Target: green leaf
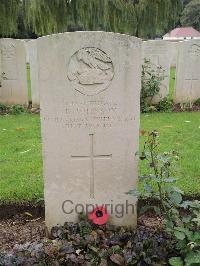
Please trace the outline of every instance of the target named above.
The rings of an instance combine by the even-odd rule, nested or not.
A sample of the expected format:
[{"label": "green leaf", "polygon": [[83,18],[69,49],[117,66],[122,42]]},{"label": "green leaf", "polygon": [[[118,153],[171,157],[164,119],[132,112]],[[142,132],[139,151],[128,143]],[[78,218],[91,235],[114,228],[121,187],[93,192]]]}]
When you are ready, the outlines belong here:
[{"label": "green leaf", "polygon": [[170,199],[177,204],[180,204],[182,202],[182,198],[181,194],[175,191],[170,194]]},{"label": "green leaf", "polygon": [[181,205],[181,207],[186,208],[190,207],[193,208],[200,209],[200,201],[196,200],[194,201],[183,201]]},{"label": "green leaf", "polygon": [[183,266],[183,262],[181,258],[182,257],[173,257],[169,259],[169,264],[173,266]]},{"label": "green leaf", "polygon": [[184,233],[179,231],[175,231],[174,234],[178,240],[182,240],[185,239],[185,234]]},{"label": "green leaf", "polygon": [[161,214],[161,211],[159,207],[154,206],[153,208],[156,214],[159,215]]},{"label": "green leaf", "polygon": [[172,232],[174,228],[174,225],[172,221],[170,220],[166,220],[166,227],[167,231]]},{"label": "green leaf", "polygon": [[183,195],[184,193],[182,190],[177,187],[173,187],[173,189],[174,191],[179,193]]},{"label": "green leaf", "polygon": [[190,253],[186,255],[185,262],[186,266],[188,266],[193,265],[193,264],[198,266],[199,264],[200,266],[200,251],[196,252],[190,252]]},{"label": "green leaf", "polygon": [[96,247],[92,246],[89,246],[89,250],[90,249],[96,253],[100,252],[99,251]]},{"label": "green leaf", "polygon": [[191,238],[193,236],[193,232],[186,228],[182,227],[175,227],[175,231],[176,230],[183,233],[189,238]]},{"label": "green leaf", "polygon": [[144,188],[146,192],[151,193],[152,191],[152,186],[146,183],[144,183]]},{"label": "green leaf", "polygon": [[185,223],[189,223],[191,221],[192,217],[189,215],[187,216],[182,217],[182,222]]},{"label": "green leaf", "polygon": [[177,250],[185,250],[186,246],[187,247],[188,242],[185,238],[184,240],[180,241],[177,242],[176,247]]},{"label": "green leaf", "polygon": [[195,241],[200,240],[200,232],[194,232],[193,240]]},{"label": "green leaf", "polygon": [[180,206],[181,207],[185,209],[187,209],[190,205],[191,207],[192,202],[190,201],[183,201]]},{"label": "green leaf", "polygon": [[193,213],[197,216],[191,220],[193,221],[194,222],[199,226],[200,226],[200,211],[198,210],[194,210]]}]

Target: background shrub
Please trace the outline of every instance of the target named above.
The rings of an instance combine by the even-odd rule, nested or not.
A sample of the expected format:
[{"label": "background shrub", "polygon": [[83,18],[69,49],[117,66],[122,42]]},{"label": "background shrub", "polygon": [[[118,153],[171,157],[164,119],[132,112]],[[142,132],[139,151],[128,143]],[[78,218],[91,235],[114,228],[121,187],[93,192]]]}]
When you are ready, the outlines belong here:
[{"label": "background shrub", "polygon": [[159,102],[157,106],[157,110],[160,112],[172,112],[173,110],[173,100],[166,97],[164,98]]},{"label": "background shrub", "polygon": [[14,105],[10,107],[10,113],[14,115],[20,114],[26,112],[26,108],[24,106],[20,105]]},{"label": "background shrub", "polygon": [[154,97],[155,96],[159,94],[161,83],[163,79],[164,81],[165,76],[165,72],[161,66],[157,66],[153,64],[152,64],[150,60],[144,59],[144,63],[142,66],[141,86],[140,104],[141,108],[141,112],[146,113],[144,112],[149,112],[152,105],[152,101]]}]

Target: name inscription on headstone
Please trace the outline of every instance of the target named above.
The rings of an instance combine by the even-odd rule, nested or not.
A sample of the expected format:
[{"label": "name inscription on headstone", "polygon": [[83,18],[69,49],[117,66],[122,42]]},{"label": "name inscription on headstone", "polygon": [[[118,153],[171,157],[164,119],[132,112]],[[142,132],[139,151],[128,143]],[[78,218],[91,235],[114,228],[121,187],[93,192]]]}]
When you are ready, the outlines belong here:
[{"label": "name inscription on headstone", "polygon": [[63,117],[53,116],[52,117],[48,116],[43,117],[43,120],[46,121],[50,120],[55,123],[59,123],[68,128],[105,128],[121,126],[126,126],[129,122],[133,122],[135,118],[133,114],[129,113],[124,114],[120,109],[119,104],[113,102],[89,101],[78,102],[72,101],[74,102],[67,102],[65,110],[63,110]]},{"label": "name inscription on headstone", "polygon": [[2,75],[2,79],[7,80],[17,80],[17,66],[16,49],[14,44],[12,43],[7,44],[3,44],[1,48],[2,54],[2,68],[3,70]]}]

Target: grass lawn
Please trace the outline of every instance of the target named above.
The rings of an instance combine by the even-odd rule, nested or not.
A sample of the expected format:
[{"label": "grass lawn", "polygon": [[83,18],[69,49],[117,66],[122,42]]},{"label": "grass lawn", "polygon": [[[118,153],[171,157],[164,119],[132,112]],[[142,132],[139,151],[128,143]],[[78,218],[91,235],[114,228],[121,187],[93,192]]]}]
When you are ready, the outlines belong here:
[{"label": "grass lawn", "polygon": [[22,115],[17,115],[1,116],[0,119],[0,201],[5,201],[13,200],[17,201],[26,200],[37,199],[43,196],[42,162],[41,149],[40,126],[39,115],[24,114]]},{"label": "grass lawn", "polygon": [[[183,113],[155,113],[146,115],[142,115],[141,124],[141,129],[144,130],[150,131],[154,129],[158,130],[160,137],[160,145],[161,151],[166,151],[175,150],[180,153],[181,158],[177,167],[178,186],[188,195],[200,195],[200,151],[199,153],[200,145],[200,113],[196,112],[190,113],[185,112]],[[144,175],[145,169],[143,164],[141,161],[140,166],[140,173]],[[140,146],[142,148],[145,137],[140,137]]]},{"label": "grass lawn", "polygon": [[[19,201],[17,202],[26,201],[43,198],[43,185],[42,164],[41,147],[40,126],[39,115],[26,114],[20,115],[0,116],[0,201]],[[161,151],[168,151],[174,149],[180,152],[181,156],[181,160],[178,168],[179,186],[189,195],[200,195],[200,155],[199,151],[200,143],[200,113],[152,113],[154,114],[142,115],[141,122],[141,129],[146,130],[150,130],[157,129],[160,133]],[[140,172],[144,173],[145,169],[143,165],[140,165]],[[145,137],[141,137],[141,147]]]}]

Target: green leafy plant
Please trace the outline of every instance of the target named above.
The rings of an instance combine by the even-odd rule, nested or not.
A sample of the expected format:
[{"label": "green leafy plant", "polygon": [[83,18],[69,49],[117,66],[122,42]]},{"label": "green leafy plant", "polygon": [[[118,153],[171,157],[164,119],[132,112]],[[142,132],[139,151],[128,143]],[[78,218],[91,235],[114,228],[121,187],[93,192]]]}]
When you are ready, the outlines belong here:
[{"label": "green leafy plant", "polygon": [[63,227],[58,225],[52,228],[51,233],[51,239],[44,239],[40,241],[28,242],[24,244],[16,245],[12,250],[12,252],[0,252],[0,265],[10,266],[11,265],[93,265],[91,266],[106,265],[167,265],[168,255],[174,250],[170,240],[162,230],[154,230],[150,227],[138,226],[135,232],[126,228],[113,226],[109,224],[98,226],[88,221],[86,217],[80,217],[80,221],[76,223],[65,223]]},{"label": "green leafy plant", "polygon": [[156,199],[159,205],[145,206],[140,210],[143,212],[147,211],[149,208],[153,209],[158,214],[163,215],[165,222],[165,228],[167,233],[172,237],[175,242],[175,245],[177,256],[170,259],[170,265],[200,265],[200,201],[184,201],[182,196],[184,192],[175,186],[176,180],[174,176],[176,172],[176,163],[179,159],[178,152],[174,151],[159,153],[159,136],[157,131],[154,131],[147,134],[147,139],[144,144],[144,149],[139,155],[141,160],[147,161],[147,165],[148,173],[140,178],[143,182],[143,191],[139,193],[140,192],[134,190],[129,192],[129,194],[133,194],[147,199],[152,198]]},{"label": "green leafy plant", "polygon": [[15,115],[23,113],[28,111],[28,108],[26,106],[18,104],[14,105],[7,105],[0,103],[0,114],[11,114]]},{"label": "green leafy plant", "polygon": [[2,103],[0,103],[0,114],[4,114],[7,113],[9,108],[8,107],[8,106]]},{"label": "green leafy plant", "polygon": [[160,112],[172,112],[173,110],[173,100],[168,98],[169,97],[166,97],[164,98],[159,102],[157,106],[157,110]]},{"label": "green leafy plant", "polygon": [[200,106],[200,98],[198,98],[194,103],[195,105]]},{"label": "green leafy plant", "polygon": [[150,108],[153,104],[152,103],[154,96],[158,95],[159,93],[162,80],[164,80],[165,76],[165,71],[159,65],[159,67],[152,64],[150,60],[144,59],[144,63],[142,66],[141,87],[140,104],[141,108],[141,112],[149,112]]},{"label": "green leafy plant", "polygon": [[[170,265],[174,266],[179,265],[184,265],[188,266],[193,265],[200,265],[200,202],[196,200],[195,202],[187,201],[182,201],[179,205],[179,209],[185,209],[186,213],[179,211],[178,215],[173,218],[177,218],[173,222],[169,220],[166,226],[167,231],[173,236],[176,241],[176,248],[180,253],[178,257],[174,257],[170,259]],[[175,264],[173,260],[181,262],[179,264]]]},{"label": "green leafy plant", "polygon": [[10,113],[15,115],[20,114],[26,112],[26,108],[24,106],[20,105],[14,105],[10,107]]},{"label": "green leafy plant", "polygon": [[0,111],[4,111],[7,110],[7,106],[4,104],[0,103]]}]

